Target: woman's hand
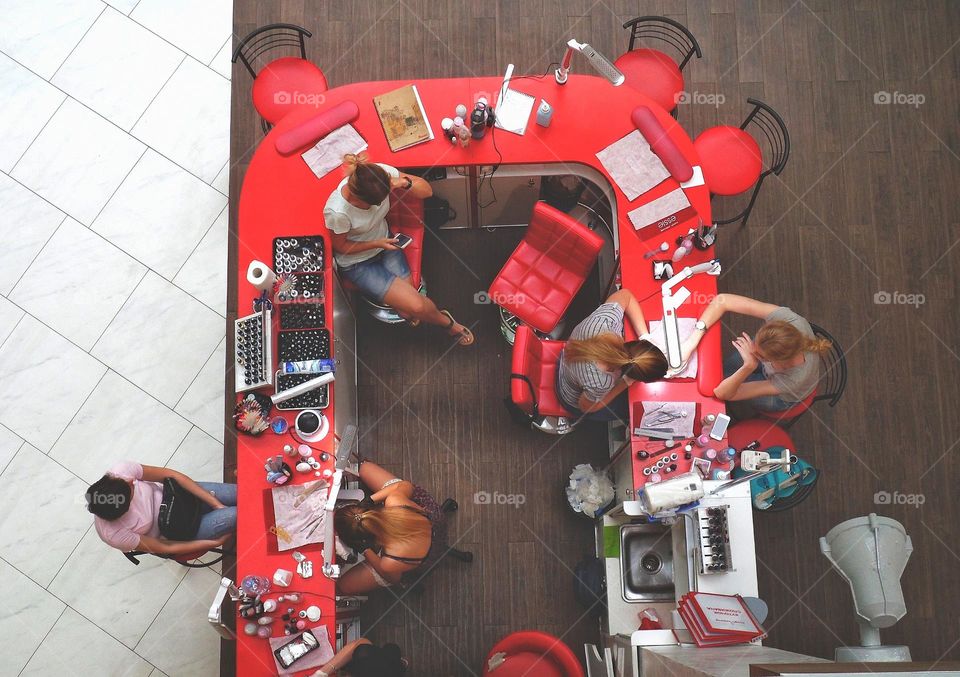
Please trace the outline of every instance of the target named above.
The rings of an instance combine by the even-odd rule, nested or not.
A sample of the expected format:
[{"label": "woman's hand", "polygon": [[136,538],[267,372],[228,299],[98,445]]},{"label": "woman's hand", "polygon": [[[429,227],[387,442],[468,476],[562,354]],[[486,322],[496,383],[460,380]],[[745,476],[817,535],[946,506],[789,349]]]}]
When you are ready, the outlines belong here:
[{"label": "woman's hand", "polygon": [[400,249],[395,238],[381,238],[383,239],[374,240],[373,243],[376,247],[386,250],[396,250]]},{"label": "woman's hand", "polygon": [[742,358],[744,367],[752,371],[757,367],[759,363],[754,353],[755,348],[754,343],[750,336],[743,332],[739,337],[735,338],[732,343],[735,348]]}]

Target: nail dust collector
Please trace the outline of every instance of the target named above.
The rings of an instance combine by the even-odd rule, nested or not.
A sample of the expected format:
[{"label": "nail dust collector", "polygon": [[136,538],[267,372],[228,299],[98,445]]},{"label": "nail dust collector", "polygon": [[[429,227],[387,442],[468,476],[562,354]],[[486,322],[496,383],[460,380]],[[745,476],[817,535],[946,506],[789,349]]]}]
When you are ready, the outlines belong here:
[{"label": "nail dust collector", "polygon": [[836,526],[820,539],[820,550],[850,586],[860,629],[860,646],[845,646],[836,648],[835,657],[836,662],[891,662],[912,660],[908,646],[881,645],[879,629],[893,626],[906,614],[900,579],[912,551],[912,543],[903,526],[895,520],[872,513],[867,516],[848,520]]},{"label": "nail dust collector", "polygon": [[567,44],[567,49],[560,65],[555,72],[555,79],[558,84],[566,84],[574,51],[579,52],[583,54],[594,69],[606,78],[615,86],[621,85],[625,79],[624,74],[606,57],[597,51],[587,43],[579,43],[574,39],[570,39]]}]

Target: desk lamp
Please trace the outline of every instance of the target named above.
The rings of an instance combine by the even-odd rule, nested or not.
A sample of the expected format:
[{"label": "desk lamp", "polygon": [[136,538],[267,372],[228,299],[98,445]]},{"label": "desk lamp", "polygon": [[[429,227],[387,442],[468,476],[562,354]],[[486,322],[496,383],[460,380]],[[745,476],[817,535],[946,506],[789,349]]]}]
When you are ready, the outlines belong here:
[{"label": "desk lamp", "polygon": [[580,43],[571,38],[567,43],[567,49],[560,65],[555,72],[556,83],[564,85],[567,81],[573,55],[575,51],[582,53],[597,72],[604,76],[615,86],[621,85],[625,79],[624,74],[606,57],[586,43]]},{"label": "desk lamp", "polygon": [[895,662],[912,660],[908,646],[881,645],[879,629],[893,626],[907,613],[900,582],[900,578],[912,552],[912,543],[903,526],[895,520],[871,513],[866,517],[853,518],[837,525],[819,540],[821,552],[850,586],[860,631],[860,646],[838,647],[835,652],[836,662]]},{"label": "desk lamp", "polygon": [[682,365],[681,346],[680,342],[676,311],[690,296],[689,290],[681,286],[674,292],[674,288],[693,275],[701,273],[706,273],[712,275],[719,275],[721,271],[721,266],[718,259],[713,259],[702,263],[686,267],[663,283],[662,287],[663,325],[665,336],[668,362],[671,369],[679,369]]}]

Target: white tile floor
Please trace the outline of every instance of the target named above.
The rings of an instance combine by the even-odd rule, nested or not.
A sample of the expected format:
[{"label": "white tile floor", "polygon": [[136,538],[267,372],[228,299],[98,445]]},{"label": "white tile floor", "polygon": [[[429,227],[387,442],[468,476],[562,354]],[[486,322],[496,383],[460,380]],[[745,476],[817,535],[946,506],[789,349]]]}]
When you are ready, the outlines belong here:
[{"label": "white tile floor", "polygon": [[83,505],[83,490],[114,461],[122,458],[175,467],[200,480],[221,480],[225,314],[232,1],[226,0],[3,0],[0,4],[0,432],[0,586],[9,593],[0,609],[0,675],[217,675],[218,636],[205,625],[205,609],[217,585],[218,575],[144,557],[136,568],[99,540]]}]

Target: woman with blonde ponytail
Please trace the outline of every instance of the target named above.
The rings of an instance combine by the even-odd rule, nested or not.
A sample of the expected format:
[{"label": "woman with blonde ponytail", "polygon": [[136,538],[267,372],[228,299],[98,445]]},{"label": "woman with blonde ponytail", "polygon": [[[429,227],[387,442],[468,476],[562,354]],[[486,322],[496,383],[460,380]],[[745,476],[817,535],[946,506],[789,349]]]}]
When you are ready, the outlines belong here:
[{"label": "woman with blonde ponytail", "polygon": [[360,479],[373,493],[368,501],[344,506],[336,510],[334,521],[336,534],[343,543],[364,556],[363,564],[352,567],[337,582],[337,593],[347,595],[362,594],[380,587],[388,587],[400,581],[404,575],[424,565],[430,558],[433,548],[434,538],[442,524],[441,509],[433,497],[420,487],[398,478],[380,466],[364,459],[359,466]]},{"label": "woman with blonde ponytail", "polygon": [[449,312],[439,310],[433,301],[421,295],[411,283],[411,273],[405,256],[389,231],[386,216],[389,209],[391,192],[406,192],[420,200],[432,195],[431,185],[422,178],[404,173],[389,165],[370,162],[365,154],[348,154],[343,157],[344,178],[328,199],[323,212],[325,223],[330,233],[336,263],[340,274],[358,287],[367,296],[379,304],[389,306],[415,326],[421,322],[441,326],[458,339],[460,346],[474,343],[473,333],[463,325],[455,321]]},{"label": "woman with blonde ponytail", "polygon": [[[647,327],[640,305],[629,290],[622,289],[609,297],[600,307],[574,328],[560,358],[557,381],[557,395],[573,415],[599,421],[628,420],[627,388],[635,381],[651,382],[662,379],[666,373],[668,364],[663,352],[647,339]],[[628,319],[641,339],[634,341],[624,341],[624,318]]]},{"label": "woman with blonde ponytail", "polygon": [[724,362],[724,379],[714,391],[718,399],[734,401],[744,401],[754,409],[770,412],[785,411],[802,401],[814,391],[821,376],[821,357],[832,347],[830,342],[815,335],[808,321],[788,308],[733,294],[719,294],[710,303],[701,316],[698,328],[682,347],[684,359],[690,355],[708,328],[718,322],[727,311],[763,319],[764,323],[753,338],[744,333],[734,339],[731,344],[735,350]]}]

